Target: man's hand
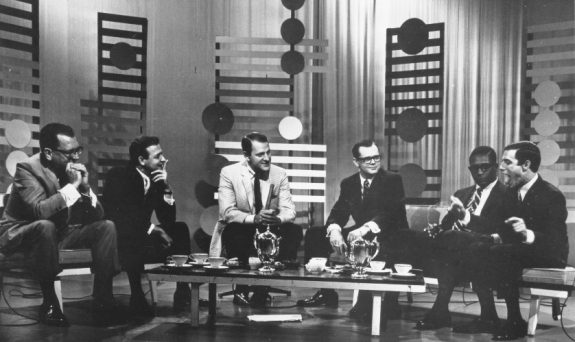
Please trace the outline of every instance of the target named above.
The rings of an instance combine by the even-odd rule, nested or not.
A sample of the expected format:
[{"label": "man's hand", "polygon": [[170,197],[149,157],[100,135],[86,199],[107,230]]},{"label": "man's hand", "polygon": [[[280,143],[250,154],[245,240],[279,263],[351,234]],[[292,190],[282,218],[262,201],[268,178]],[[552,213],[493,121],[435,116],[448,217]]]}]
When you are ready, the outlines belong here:
[{"label": "man's hand", "polygon": [[70,163],[68,163],[66,167],[66,174],[68,179],[68,183],[73,185],[76,189],[78,189],[83,180],[82,170],[82,166],[84,171],[87,175],[87,172],[84,165],[80,164]]},{"label": "man's hand", "polygon": [[164,169],[159,169],[151,172],[152,177],[152,181],[156,183],[160,182],[166,184],[166,187],[168,183],[167,182],[168,174],[166,170]]},{"label": "man's hand", "polygon": [[70,163],[70,168],[81,173],[81,181],[77,188],[79,192],[85,194],[89,194],[90,188],[90,186],[88,182],[89,175],[86,167],[84,164],[76,163]]},{"label": "man's hand", "polygon": [[261,219],[261,223],[265,225],[277,225],[281,224],[281,220],[278,216],[277,218],[277,212],[279,211],[272,209],[265,209],[260,211],[259,215]]},{"label": "man's hand", "polygon": [[151,234],[158,236],[160,239],[162,247],[166,249],[168,248],[172,245],[173,241],[171,237],[160,227],[158,226],[154,226],[154,227]]},{"label": "man's hand", "polygon": [[463,204],[457,197],[453,196],[450,197],[451,202],[450,206],[448,210],[456,219],[461,220],[465,217],[465,208]]},{"label": "man's hand", "polygon": [[330,243],[331,245],[333,250],[339,255],[345,255],[346,249],[347,251],[347,246],[340,231],[338,230],[334,230],[330,233],[329,237]]},{"label": "man's hand", "polygon": [[351,242],[361,238],[371,231],[369,227],[364,225],[364,226],[358,228],[350,232],[347,237],[348,242]]},{"label": "man's hand", "polygon": [[515,232],[522,235],[523,240],[524,242],[527,238],[527,232],[528,230],[523,219],[521,218],[515,217],[511,217],[506,220],[505,219],[505,224],[507,224],[511,226]]}]

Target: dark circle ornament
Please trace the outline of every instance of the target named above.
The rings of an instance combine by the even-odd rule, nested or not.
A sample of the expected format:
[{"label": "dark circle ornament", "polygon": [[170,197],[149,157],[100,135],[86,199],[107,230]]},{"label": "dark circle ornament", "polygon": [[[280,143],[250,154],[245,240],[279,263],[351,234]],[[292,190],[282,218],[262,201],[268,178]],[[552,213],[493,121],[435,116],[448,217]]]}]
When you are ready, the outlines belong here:
[{"label": "dark circle ornament", "polygon": [[293,11],[297,10],[302,7],[305,2],[305,0],[282,0],[282,3],[284,7],[288,9]]},{"label": "dark circle ornament", "polygon": [[137,60],[136,54],[132,46],[124,42],[119,42],[112,46],[110,50],[110,59],[112,63],[116,67],[121,70],[127,70],[133,67]]},{"label": "dark circle ornament", "polygon": [[297,44],[301,42],[305,34],[305,28],[302,22],[295,18],[289,18],[282,23],[281,28],[281,35],[284,40],[288,43],[293,45]]},{"label": "dark circle ornament", "polygon": [[405,197],[410,198],[416,198],[420,196],[425,189],[427,184],[427,178],[425,172],[422,167],[416,164],[412,163],[408,163],[400,167],[399,172],[402,178],[404,186]]},{"label": "dark circle ornament", "polygon": [[228,107],[221,103],[217,102],[209,105],[205,108],[202,114],[202,122],[206,130],[207,130],[215,134],[225,134],[229,132],[233,126],[234,122],[234,116],[232,111]]},{"label": "dark circle ornament", "polygon": [[398,117],[396,122],[396,126],[397,132],[401,139],[405,141],[413,143],[419,141],[426,133],[428,127],[428,123],[424,113],[420,110],[416,108],[408,108],[403,111]]},{"label": "dark circle ornament", "polygon": [[428,36],[428,31],[424,22],[417,18],[412,18],[407,20],[401,25],[398,36],[398,43],[402,51],[408,54],[414,55],[422,51],[427,45],[429,39]]},{"label": "dark circle ornament", "polygon": [[281,58],[281,67],[283,71],[291,75],[297,74],[303,71],[305,67],[305,60],[303,56],[300,52],[296,51],[288,51],[283,54]]}]

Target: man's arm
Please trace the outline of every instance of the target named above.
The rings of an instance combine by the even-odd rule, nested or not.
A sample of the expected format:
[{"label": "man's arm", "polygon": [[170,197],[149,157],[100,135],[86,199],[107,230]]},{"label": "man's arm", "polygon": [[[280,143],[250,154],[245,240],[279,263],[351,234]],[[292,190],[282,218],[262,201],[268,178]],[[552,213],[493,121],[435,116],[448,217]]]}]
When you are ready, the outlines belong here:
[{"label": "man's arm", "polygon": [[409,229],[404,201],[405,201],[405,196],[403,184],[401,176],[397,174],[390,174],[388,181],[385,182],[384,189],[385,194],[388,198],[387,199],[381,198],[382,204],[382,209],[378,213],[371,221],[375,222],[380,230],[384,232],[394,230]]},{"label": "man's arm", "polygon": [[328,217],[326,224],[328,226],[332,224],[336,224],[340,226],[340,227],[344,227],[347,223],[351,214],[351,203],[349,197],[350,197],[347,190],[347,186],[343,180],[340,185],[340,194],[337,201],[332,208]]},{"label": "man's arm", "polygon": [[282,223],[291,222],[295,220],[296,215],[295,206],[292,200],[291,195],[287,173],[283,172],[279,187],[279,201],[278,206],[279,212],[277,216],[279,217]]},{"label": "man's arm", "polygon": [[67,209],[66,201],[61,193],[57,192],[51,196],[48,196],[43,186],[35,176],[21,164],[18,164],[14,178],[14,187],[13,191],[18,192],[19,195],[24,204],[25,216],[33,220],[48,219],[63,210]]},{"label": "man's arm", "polygon": [[242,211],[237,207],[236,196],[233,185],[232,176],[224,167],[220,175],[220,180],[218,190],[218,199],[220,220],[222,220],[226,223],[236,222],[237,223],[244,223],[245,219],[252,214],[250,213]]}]

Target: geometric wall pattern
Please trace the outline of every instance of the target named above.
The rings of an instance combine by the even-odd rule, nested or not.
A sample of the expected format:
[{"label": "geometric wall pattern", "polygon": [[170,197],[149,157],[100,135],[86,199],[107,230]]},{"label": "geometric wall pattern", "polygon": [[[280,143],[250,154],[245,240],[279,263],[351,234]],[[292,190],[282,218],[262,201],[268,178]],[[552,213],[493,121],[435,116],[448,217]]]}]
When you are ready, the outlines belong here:
[{"label": "geometric wall pattern", "polygon": [[569,223],[575,223],[575,21],[570,21],[527,27],[526,45],[527,49],[525,75],[525,107],[522,133],[523,139],[530,140],[536,142],[541,152],[542,158],[541,166],[539,171],[543,178],[557,186],[565,195],[569,212]]},{"label": "geometric wall pattern", "polygon": [[17,163],[30,155],[39,151],[40,98],[39,30],[39,12],[37,0],[13,0],[0,5],[0,11],[2,15],[0,19],[0,162],[0,193],[8,193]]},{"label": "geometric wall pattern", "polygon": [[103,13],[98,13],[98,87],[97,98],[81,100],[81,104],[85,111],[81,114],[82,128],[82,136],[88,155],[88,164],[92,184],[98,184],[98,193],[101,193],[107,171],[114,166],[125,166],[129,158],[128,148],[130,143],[135,137],[145,134],[146,128],[147,68],[146,64],[147,54],[147,19],[143,18]]},{"label": "geometric wall pattern", "polygon": [[426,24],[416,17],[406,21],[398,28],[387,29],[386,63],[385,134],[387,141],[387,153],[388,169],[398,171],[402,176],[407,204],[436,204],[440,202],[441,179],[443,102],[444,76],[444,23]]}]

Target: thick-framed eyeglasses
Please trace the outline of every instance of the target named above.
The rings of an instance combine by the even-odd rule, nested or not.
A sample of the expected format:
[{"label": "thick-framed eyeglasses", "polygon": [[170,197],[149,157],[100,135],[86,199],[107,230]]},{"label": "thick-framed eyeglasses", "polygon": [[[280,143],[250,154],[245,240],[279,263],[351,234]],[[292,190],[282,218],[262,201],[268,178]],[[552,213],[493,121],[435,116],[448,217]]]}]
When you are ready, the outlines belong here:
[{"label": "thick-framed eyeglasses", "polygon": [[80,156],[83,152],[83,147],[81,146],[78,147],[70,150],[65,151],[67,150],[54,149],[54,151],[56,151],[62,154],[68,158],[68,159],[75,158],[79,158]]},{"label": "thick-framed eyeglasses", "polygon": [[477,164],[469,166],[468,169],[473,172],[476,172],[480,170],[480,171],[485,172],[489,171],[489,169],[490,169],[496,165],[497,164],[487,163],[483,163],[481,164]]},{"label": "thick-framed eyeglasses", "polygon": [[381,161],[381,155],[373,155],[375,156],[360,157],[355,159],[359,162],[362,163],[376,163]]}]

